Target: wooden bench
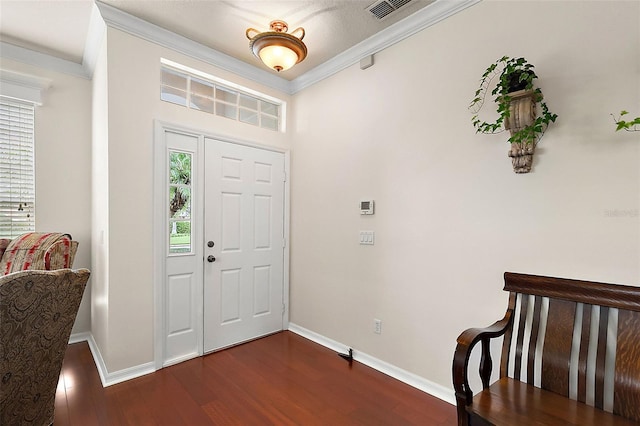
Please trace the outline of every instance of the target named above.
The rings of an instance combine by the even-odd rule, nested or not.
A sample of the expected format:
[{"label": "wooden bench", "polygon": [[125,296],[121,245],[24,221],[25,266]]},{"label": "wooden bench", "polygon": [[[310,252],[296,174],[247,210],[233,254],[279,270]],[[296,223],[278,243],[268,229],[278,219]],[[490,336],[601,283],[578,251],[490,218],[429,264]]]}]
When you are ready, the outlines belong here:
[{"label": "wooden bench", "polygon": [[[459,425],[479,424],[512,425],[631,425],[640,423],[640,287],[635,287],[511,273],[505,273],[505,291],[509,292],[508,309],[503,319],[484,329],[468,329],[458,337],[453,364],[453,377]],[[474,396],[469,386],[468,367],[471,349],[481,341],[479,375],[484,389]],[[492,368],[490,340],[503,336],[499,378],[494,384],[489,384]]]}]

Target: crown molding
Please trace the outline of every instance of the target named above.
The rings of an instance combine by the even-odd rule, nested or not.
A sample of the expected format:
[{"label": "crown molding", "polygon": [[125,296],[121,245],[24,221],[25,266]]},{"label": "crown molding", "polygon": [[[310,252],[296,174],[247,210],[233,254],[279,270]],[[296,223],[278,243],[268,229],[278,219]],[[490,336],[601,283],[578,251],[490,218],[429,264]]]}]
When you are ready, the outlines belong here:
[{"label": "crown molding", "polygon": [[51,85],[51,80],[31,75],[0,69],[0,95],[26,102],[40,106],[43,104],[43,96],[45,92]]},{"label": "crown molding", "polygon": [[291,81],[290,94],[293,94],[322,80],[358,62],[363,58],[381,51],[463,10],[480,2],[482,0],[436,0],[431,4],[402,20],[394,24],[320,65]]},{"label": "crown molding", "polygon": [[289,82],[266,71],[258,68],[187,38],[133,16],[99,1],[95,1],[107,26],[123,31],[148,41],[173,50],[223,69],[285,93],[289,93]]},{"label": "crown molding", "polygon": [[0,42],[0,57],[31,65],[87,79],[92,78],[85,70],[81,64],[56,57],[4,42]]}]

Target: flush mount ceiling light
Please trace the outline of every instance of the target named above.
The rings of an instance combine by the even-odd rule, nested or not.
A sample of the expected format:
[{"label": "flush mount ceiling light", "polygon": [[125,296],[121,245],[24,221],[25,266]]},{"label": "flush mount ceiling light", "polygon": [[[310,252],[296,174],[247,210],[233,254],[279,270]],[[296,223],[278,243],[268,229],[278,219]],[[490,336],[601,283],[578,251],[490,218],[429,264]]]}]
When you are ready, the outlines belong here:
[{"label": "flush mount ceiling light", "polygon": [[[253,28],[246,29],[246,35],[250,42],[249,46],[255,56],[260,58],[267,66],[279,72],[290,68],[305,59],[308,50],[302,40],[306,34],[302,27],[298,28],[290,33],[287,33],[288,27],[285,21],[275,20],[270,23],[271,31],[261,32]],[[295,35],[299,32],[299,36]]]}]

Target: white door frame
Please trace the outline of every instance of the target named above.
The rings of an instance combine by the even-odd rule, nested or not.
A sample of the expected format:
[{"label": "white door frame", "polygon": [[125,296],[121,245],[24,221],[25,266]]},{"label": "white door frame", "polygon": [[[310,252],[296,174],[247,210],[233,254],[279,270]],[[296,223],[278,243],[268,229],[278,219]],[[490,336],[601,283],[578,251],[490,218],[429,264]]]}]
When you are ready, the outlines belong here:
[{"label": "white door frame", "polygon": [[[231,143],[278,152],[284,154],[285,169],[284,206],[284,232],[285,244],[283,258],[283,301],[284,305],[283,322],[283,331],[289,328],[289,273],[290,251],[290,151],[204,130],[196,129],[160,120],[154,120],[153,162],[153,216],[152,220],[153,232],[153,280],[154,302],[154,362],[156,371],[163,368],[165,357],[164,348],[166,311],[165,307],[166,299],[165,293],[167,236],[166,235],[166,220],[167,200],[165,196],[167,180],[165,154],[167,148],[164,136],[166,132],[182,133],[188,135],[198,137],[198,174],[196,178],[200,180],[196,189],[199,193],[195,195],[199,201],[204,197],[203,184],[204,138],[210,138]],[[193,220],[198,223],[197,229],[202,233],[204,220],[203,203],[199,202],[200,207],[197,212],[192,212]],[[198,344],[198,355],[203,356],[202,334],[203,320],[202,306],[198,312],[199,318],[200,336]],[[203,276],[204,261],[199,263],[200,276]],[[203,247],[196,247],[196,252],[203,255]],[[204,244],[202,235],[194,243]]]}]

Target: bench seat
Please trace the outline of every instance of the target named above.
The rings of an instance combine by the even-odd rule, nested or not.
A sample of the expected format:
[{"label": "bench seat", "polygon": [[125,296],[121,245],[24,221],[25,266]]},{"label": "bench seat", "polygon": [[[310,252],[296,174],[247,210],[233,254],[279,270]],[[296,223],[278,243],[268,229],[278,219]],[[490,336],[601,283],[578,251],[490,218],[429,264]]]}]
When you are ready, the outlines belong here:
[{"label": "bench seat", "polygon": [[476,418],[474,423],[481,423],[484,419],[488,424],[503,425],[568,425],[583,426],[587,425],[610,426],[637,426],[637,423],[616,415],[612,415],[604,411],[577,401],[568,399],[564,396],[529,385],[520,381],[506,377],[499,380],[474,396],[474,404],[467,410],[471,416]]}]

